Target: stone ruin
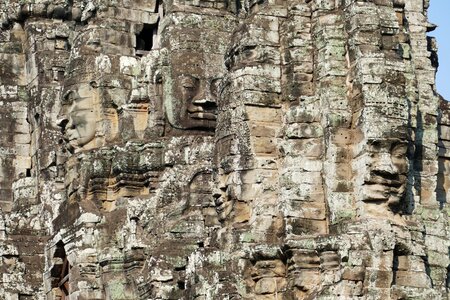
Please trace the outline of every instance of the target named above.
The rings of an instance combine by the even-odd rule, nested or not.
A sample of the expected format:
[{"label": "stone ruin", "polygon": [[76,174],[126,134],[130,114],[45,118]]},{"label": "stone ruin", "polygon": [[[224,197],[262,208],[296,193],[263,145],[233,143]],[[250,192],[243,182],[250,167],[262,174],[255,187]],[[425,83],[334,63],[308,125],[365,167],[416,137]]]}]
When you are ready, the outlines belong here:
[{"label": "stone ruin", "polygon": [[0,300],[169,299],[450,299],[450,206],[450,105],[437,93],[434,79],[438,62],[436,41],[426,34],[437,27],[427,21],[428,0],[0,0],[0,210]]}]

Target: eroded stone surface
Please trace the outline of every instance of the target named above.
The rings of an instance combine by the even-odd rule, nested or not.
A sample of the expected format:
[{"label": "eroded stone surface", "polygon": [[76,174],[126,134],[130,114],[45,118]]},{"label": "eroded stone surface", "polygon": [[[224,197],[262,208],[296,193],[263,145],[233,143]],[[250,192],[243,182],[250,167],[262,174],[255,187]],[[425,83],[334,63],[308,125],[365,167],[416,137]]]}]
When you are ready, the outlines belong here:
[{"label": "eroded stone surface", "polygon": [[46,299],[447,299],[449,295],[449,179],[450,117],[448,103],[436,93],[434,79],[437,64],[436,41],[426,34],[435,27],[427,21],[428,1],[400,0],[254,0],[36,1],[7,0],[0,3],[0,133],[0,241],[1,269],[0,298],[9,300]]}]

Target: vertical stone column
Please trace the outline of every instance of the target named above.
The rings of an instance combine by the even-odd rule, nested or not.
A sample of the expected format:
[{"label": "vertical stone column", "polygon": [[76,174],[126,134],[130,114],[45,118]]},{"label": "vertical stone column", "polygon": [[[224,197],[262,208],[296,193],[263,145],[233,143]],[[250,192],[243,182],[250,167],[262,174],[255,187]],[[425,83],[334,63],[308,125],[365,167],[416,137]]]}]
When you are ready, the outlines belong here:
[{"label": "vertical stone column", "polygon": [[[424,239],[427,247],[427,271],[435,288],[443,293],[448,280],[448,269],[449,259],[448,254],[445,250],[448,246],[443,237],[443,230],[448,227],[448,221],[443,211],[442,186],[442,174],[446,174],[445,165],[445,143],[445,123],[447,110],[445,104],[439,109],[440,103],[435,84],[435,73],[437,65],[433,62],[434,40],[426,34],[434,28],[427,20],[427,11],[429,2],[425,1],[421,2],[405,1],[404,15],[405,26],[410,34],[411,56],[411,65],[415,75],[415,91],[418,98],[416,109],[415,136],[415,142],[416,146],[413,165],[414,175],[415,203],[416,207],[415,214],[424,221],[426,235]],[[440,110],[441,118],[437,115]]]},{"label": "vertical stone column", "polygon": [[[215,132],[218,143],[217,152],[219,189],[216,200],[224,238],[220,241],[231,255],[238,255],[238,261],[231,262],[243,273],[239,277],[232,279],[231,285],[235,285],[236,293],[257,299],[276,294],[281,296],[285,288],[285,280],[279,272],[283,267],[283,263],[276,249],[279,247],[284,230],[279,199],[279,168],[280,164],[278,148],[282,119],[280,40],[279,32],[281,24],[286,16],[286,9],[280,5],[264,6],[264,14],[258,14],[258,3],[248,9],[252,12],[242,22],[234,33],[226,61],[229,72],[225,79],[224,88],[219,106],[218,127]],[[262,252],[261,256],[252,254],[257,248]],[[224,245],[234,240],[236,244],[230,247]],[[246,250],[239,254],[240,249]],[[240,287],[243,283],[246,288]]]},{"label": "vertical stone column", "polygon": [[445,250],[449,243],[447,238],[450,227],[448,218],[449,188],[449,172],[450,162],[448,152],[450,148],[449,142],[450,140],[449,132],[450,126],[450,108],[447,101],[440,97],[440,107],[438,120],[439,124],[438,126],[439,140],[438,146],[439,148],[439,156],[438,161],[439,171],[437,177],[437,186],[436,195],[439,205],[439,209],[440,213],[431,213],[434,209],[424,207],[418,211],[423,220],[427,234],[426,242],[430,247],[429,255],[430,273],[434,285],[445,295],[445,285],[448,289],[450,274],[449,268],[450,262],[450,258]]},{"label": "vertical stone column", "polygon": [[316,94],[320,100],[321,114],[321,124],[323,128],[324,142],[323,172],[326,202],[327,207],[324,211],[328,218],[330,225],[354,219],[355,215],[354,179],[355,174],[351,167],[351,162],[353,158],[353,145],[358,138],[358,133],[352,126],[352,107],[351,98],[352,88],[348,45],[346,40],[347,34],[345,27],[345,18],[343,14],[343,6],[340,2],[332,1],[315,1],[313,5],[313,31],[315,50],[315,78],[317,86]]},{"label": "vertical stone column", "polygon": [[435,192],[436,186],[435,177],[437,173],[437,146],[438,141],[437,130],[437,113],[439,106],[439,99],[435,90],[435,66],[432,65],[431,54],[431,38],[427,37],[427,33],[430,28],[427,19],[427,10],[428,6],[425,2],[405,1],[404,12],[404,17],[405,27],[408,30],[411,48],[411,62],[415,77],[416,87],[415,91],[418,99],[416,110],[416,127],[415,131],[416,147],[414,170],[415,178],[414,184],[420,203],[426,206],[438,206]]},{"label": "vertical stone column", "polygon": [[326,233],[329,229],[325,217],[326,210],[325,195],[323,183],[323,171],[324,131],[321,123],[322,111],[320,101],[316,94],[317,88],[314,71],[317,62],[314,59],[314,45],[312,27],[312,9],[311,4],[292,2],[287,5],[288,13],[288,18],[284,21],[282,29],[283,71],[282,77],[283,81],[284,119],[284,140],[281,145],[282,153],[282,174],[280,178],[281,188],[281,203],[286,220],[286,231],[287,237]]},{"label": "vertical stone column", "polygon": [[29,41],[30,34],[25,23],[15,19],[10,22],[9,27],[2,28],[1,59],[2,71],[1,100],[5,109],[2,119],[8,126],[2,126],[3,137],[11,137],[2,140],[3,154],[8,154],[1,157],[2,163],[1,196],[4,225],[4,247],[9,250],[4,252],[3,265],[8,275],[10,268],[16,268],[15,273],[7,276],[11,281],[2,290],[1,297],[13,299],[28,297],[34,295],[42,295],[42,280],[41,271],[44,263],[43,250],[48,231],[44,228],[46,212],[40,198],[41,189],[38,184],[39,170],[37,166],[37,161],[33,159],[33,139],[31,134],[33,127],[30,118],[30,104],[32,96],[28,66]]},{"label": "vertical stone column", "polygon": [[[30,125],[28,121],[28,107],[29,95],[27,91],[27,84],[25,68],[26,57],[24,53],[26,36],[22,25],[13,21],[9,26],[2,27],[0,35],[0,100],[1,120],[0,133],[2,137],[0,143],[0,199],[1,231],[0,246],[3,250],[0,255],[3,281],[0,285],[0,298],[9,299],[21,299],[34,293],[40,294],[42,290],[40,283],[42,278],[37,270],[41,269],[43,262],[39,245],[40,241],[39,232],[34,232],[34,225],[39,228],[40,222],[36,219],[37,206],[31,206],[37,202],[36,178],[32,173],[32,165],[30,153],[31,144],[30,131]],[[34,224],[20,220],[24,217],[28,217]]]},{"label": "vertical stone column", "polygon": [[27,108],[28,94],[26,90],[25,57],[23,52],[25,36],[25,32],[20,24],[16,23],[9,29],[2,30],[0,38],[2,66],[1,73],[2,79],[0,95],[2,103],[2,125],[1,127],[2,135],[6,138],[2,139],[0,191],[1,197],[0,201],[2,211],[6,213],[11,211],[13,207],[13,182],[21,178],[31,177],[30,140],[30,128],[27,122]]},{"label": "vertical stone column", "polygon": [[[60,24],[59,30],[70,27],[66,48],[70,54],[58,56],[61,60],[63,83],[58,96],[53,99],[57,102],[51,109],[57,109],[56,116],[52,113],[52,125],[60,124],[58,131],[71,130],[71,135],[64,136],[73,144],[67,145],[62,140],[58,148],[63,153],[58,162],[61,171],[59,175],[64,177],[64,194],[60,207],[55,202],[53,214],[53,238],[47,243],[46,292],[49,298],[56,297],[63,292],[58,286],[60,281],[58,270],[61,266],[58,245],[64,249],[68,266],[68,293],[74,298],[108,298],[115,299],[119,297],[130,299],[135,297],[133,288],[124,288],[126,281],[123,274],[124,256],[110,249],[116,240],[100,239],[108,229],[104,224],[99,224],[103,214],[115,208],[117,198],[131,194],[126,185],[114,182],[112,177],[111,152],[98,150],[113,141],[141,138],[152,133],[146,132],[149,99],[142,87],[148,84],[141,76],[140,58],[137,54],[136,37],[145,25],[157,22],[158,15],[155,11],[156,1],[152,1],[138,10],[122,2],[116,8],[105,2],[97,8],[91,2],[89,6],[82,5],[83,13],[72,15],[76,22],[85,22],[89,19],[89,25],[83,25],[67,22]],[[125,125],[118,123],[118,111],[114,108],[120,108]],[[123,217],[118,212],[115,217]],[[118,133],[119,125],[123,130]],[[57,38],[62,33],[56,32]],[[124,175],[126,184],[128,178]]]}]

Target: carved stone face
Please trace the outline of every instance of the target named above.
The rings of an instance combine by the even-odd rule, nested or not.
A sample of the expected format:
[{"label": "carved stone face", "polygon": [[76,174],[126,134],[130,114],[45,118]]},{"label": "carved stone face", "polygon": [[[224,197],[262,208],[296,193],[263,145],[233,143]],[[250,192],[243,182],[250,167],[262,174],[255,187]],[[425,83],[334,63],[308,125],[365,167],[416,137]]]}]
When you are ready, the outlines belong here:
[{"label": "carved stone face", "polygon": [[185,55],[193,55],[188,58],[189,62],[174,63],[178,61],[176,57],[172,59],[172,65],[170,70],[163,80],[164,88],[163,98],[166,113],[169,123],[176,128],[185,129],[213,130],[216,126],[217,100],[219,86],[221,79],[220,74],[214,74],[214,67],[212,67],[206,72],[207,67],[202,67],[200,55],[190,54]]},{"label": "carved stone face", "polygon": [[86,83],[87,84],[81,84],[74,89],[67,91],[63,100],[62,114],[58,125],[61,126],[66,140],[72,149],[81,148],[94,140],[96,132],[96,124],[99,119],[99,105],[97,100],[95,88]]},{"label": "carved stone face", "polygon": [[405,195],[408,167],[407,153],[408,145],[405,141],[384,139],[370,141],[368,146],[370,155],[369,172],[365,180],[364,193],[364,201],[385,202],[392,208],[400,204]]},{"label": "carved stone face", "polygon": [[236,200],[240,198],[241,192],[239,175],[235,174],[226,175],[220,180],[218,188],[213,195],[218,216],[220,222],[230,219],[232,215]]},{"label": "carved stone face", "polygon": [[218,215],[219,221],[223,221],[227,219],[228,219],[228,217],[232,212],[235,200],[235,198],[234,197],[230,197],[228,188],[227,187],[224,191],[218,192],[214,194],[215,198],[215,200],[216,210]]}]

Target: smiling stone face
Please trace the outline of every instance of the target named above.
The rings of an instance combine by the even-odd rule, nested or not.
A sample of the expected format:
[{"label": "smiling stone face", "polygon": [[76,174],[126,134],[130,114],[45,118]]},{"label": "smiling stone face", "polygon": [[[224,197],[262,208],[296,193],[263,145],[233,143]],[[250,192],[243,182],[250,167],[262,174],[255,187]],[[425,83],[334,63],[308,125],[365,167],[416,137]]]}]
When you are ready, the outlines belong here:
[{"label": "smiling stone face", "polygon": [[215,191],[213,196],[216,207],[216,211],[219,217],[219,221],[223,222],[233,217],[233,211],[236,201],[241,198],[240,181],[239,174],[235,173],[233,174],[229,174],[224,176],[219,183],[218,187]]},{"label": "smiling stone face", "polygon": [[383,139],[385,140],[375,140],[369,141],[368,148],[368,152],[370,156],[368,167],[369,171],[364,183],[364,201],[371,202],[386,202],[390,208],[394,209],[401,204],[405,195],[408,167],[407,153],[408,147],[407,142],[396,140]]},{"label": "smiling stone face", "polygon": [[62,129],[65,138],[69,145],[73,149],[82,148],[90,143],[94,140],[97,128],[96,124],[99,119],[98,96],[94,87],[89,84],[81,84],[72,88],[64,95],[59,125]]},{"label": "smiling stone face", "polygon": [[[173,63],[164,79],[164,105],[169,123],[176,128],[183,129],[190,129],[213,130],[216,124],[217,102],[216,103],[221,76],[216,74],[210,74],[202,68],[202,58],[200,54],[187,53],[185,57],[188,57],[186,61],[179,60],[179,63]],[[179,56],[177,55],[171,59],[178,60]]]}]

